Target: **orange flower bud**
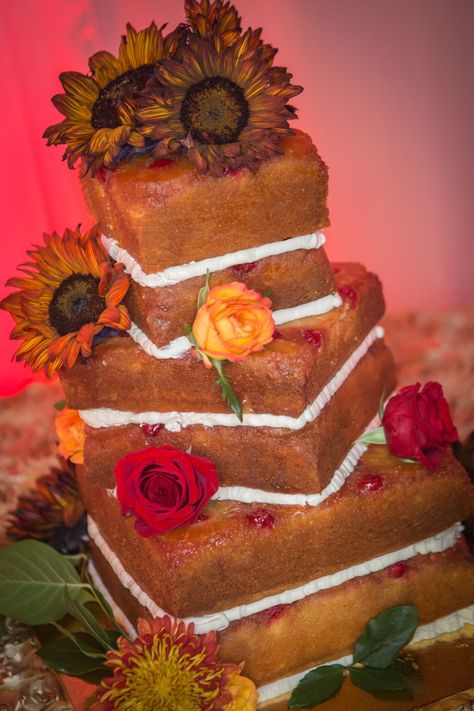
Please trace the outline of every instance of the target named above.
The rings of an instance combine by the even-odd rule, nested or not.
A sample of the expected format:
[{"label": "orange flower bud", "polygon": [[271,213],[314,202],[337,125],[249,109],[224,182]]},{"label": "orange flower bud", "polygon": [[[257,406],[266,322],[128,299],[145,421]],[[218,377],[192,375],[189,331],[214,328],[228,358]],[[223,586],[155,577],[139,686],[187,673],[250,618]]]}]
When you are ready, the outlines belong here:
[{"label": "orange flower bud", "polygon": [[233,362],[244,360],[250,353],[259,351],[272,340],[275,326],[272,316],[270,299],[248,288],[241,282],[234,282],[211,288],[205,302],[199,310],[192,327],[192,332],[198,348],[205,356],[219,360],[226,359]]},{"label": "orange flower bud", "polygon": [[64,408],[58,414],[55,419],[55,426],[57,435],[59,439],[58,452],[61,456],[75,464],[83,464],[84,460],[84,423],[79,415],[77,410]]}]

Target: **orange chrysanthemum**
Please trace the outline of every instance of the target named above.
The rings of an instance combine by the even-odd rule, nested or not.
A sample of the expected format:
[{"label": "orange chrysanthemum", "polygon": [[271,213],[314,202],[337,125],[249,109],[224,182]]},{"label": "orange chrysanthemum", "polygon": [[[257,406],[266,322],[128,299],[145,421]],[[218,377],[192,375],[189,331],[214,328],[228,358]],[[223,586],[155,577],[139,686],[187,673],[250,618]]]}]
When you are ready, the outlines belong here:
[{"label": "orange chrysanthemum", "polygon": [[154,150],[156,155],[163,156],[175,153],[183,153],[202,171],[210,170],[215,175],[221,175],[226,168],[234,169],[246,165],[252,168],[260,161],[279,153],[278,142],[281,136],[291,133],[288,122],[295,117],[294,109],[286,103],[301,91],[301,87],[290,85],[290,76],[284,69],[272,66],[272,55],[261,42],[259,34],[249,29],[228,47],[218,31],[209,38],[191,35],[179,61],[165,58],[155,69],[156,91],[149,85],[150,96],[146,101],[146,106],[136,114],[143,125],[141,132],[148,139],[159,141]]},{"label": "orange chrysanthemum", "polygon": [[6,284],[21,290],[8,296],[0,303],[0,307],[10,312],[16,323],[10,337],[24,341],[16,351],[16,360],[24,360],[34,371],[43,368],[50,377],[62,367],[72,368],[80,353],[84,358],[91,355],[93,338],[105,327],[126,331],[131,324],[127,308],[121,303],[129,287],[129,280],[121,264],[111,264],[100,240],[100,230],[96,227],[83,234],[79,230],[66,230],[62,238],[56,233],[44,235],[45,246],[40,246],[28,253],[33,260],[20,266],[26,277],[10,279]]},{"label": "orange chrysanthemum", "polygon": [[158,28],[153,21],[146,29],[137,32],[131,24],[127,24],[127,33],[123,36],[117,57],[106,51],[97,52],[89,60],[91,75],[84,75],[78,72],[65,72],[59,76],[66,94],[55,95],[52,99],[53,104],[65,117],[63,121],[46,129],[44,137],[48,139],[48,145],[68,144],[64,155],[71,169],[80,157],[84,157],[88,168],[94,172],[103,165],[109,167],[130,154],[141,152],[147,148],[144,138],[136,129],[135,115],[140,103],[140,97],[153,73],[155,63],[166,57],[173,56],[178,52],[185,36],[185,29],[181,26],[164,38],[162,28]]},{"label": "orange chrysanthemum", "polygon": [[117,651],[108,652],[106,664],[113,672],[113,677],[103,680],[98,693],[99,701],[91,707],[90,711],[131,711],[137,709],[148,711],[163,709],[170,711],[222,711],[235,698],[227,688],[233,676],[241,670],[238,666],[221,663],[217,657],[218,647],[215,632],[196,636],[193,624],[188,625],[165,616],[149,622],[141,618],[137,623],[139,637],[132,642],[120,637]]}]

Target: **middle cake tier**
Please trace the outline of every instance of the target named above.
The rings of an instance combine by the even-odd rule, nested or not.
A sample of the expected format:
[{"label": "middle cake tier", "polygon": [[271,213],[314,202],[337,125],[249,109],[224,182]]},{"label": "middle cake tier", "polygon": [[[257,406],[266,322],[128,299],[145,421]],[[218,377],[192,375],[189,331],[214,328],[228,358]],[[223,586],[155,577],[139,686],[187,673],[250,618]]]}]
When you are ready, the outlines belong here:
[{"label": "middle cake tier", "polygon": [[262,505],[212,501],[208,503],[200,520],[192,525],[150,538],[143,538],[135,531],[133,518],[123,518],[114,489],[92,483],[86,471],[80,472],[79,483],[86,508],[98,527],[99,538],[92,536],[104,555],[118,573],[109,556],[116,556],[120,567],[132,582],[136,580],[147,598],[170,614],[183,617],[225,612],[223,619],[234,619],[235,607],[264,600],[263,605],[252,611],[297,599],[294,595],[296,587],[437,534],[471,515],[474,510],[474,497],[468,477],[450,452],[446,453],[440,466],[431,473],[418,464],[404,462],[392,456],[385,446],[371,446],[342,488],[317,506]]}]

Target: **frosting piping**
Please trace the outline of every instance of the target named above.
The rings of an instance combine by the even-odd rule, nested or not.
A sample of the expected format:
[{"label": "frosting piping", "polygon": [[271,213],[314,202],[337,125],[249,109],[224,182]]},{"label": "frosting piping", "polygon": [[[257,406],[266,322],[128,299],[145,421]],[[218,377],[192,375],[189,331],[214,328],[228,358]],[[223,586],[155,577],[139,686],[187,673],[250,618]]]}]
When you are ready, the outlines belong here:
[{"label": "frosting piping", "polygon": [[148,274],[143,271],[140,265],[125,249],[121,248],[116,240],[103,235],[102,242],[105,248],[113,259],[124,264],[125,270],[135,282],[143,286],[154,288],[170,286],[197,276],[204,276],[208,271],[211,273],[222,270],[235,265],[254,262],[270,256],[274,256],[302,249],[319,249],[325,242],[325,237],[320,231],[279,241],[265,244],[260,246],[229,253],[216,257],[169,267],[160,272]]},{"label": "frosting piping", "polygon": [[[296,506],[317,506],[334,493],[340,490],[349,476],[354,470],[359,460],[367,449],[366,445],[356,441],[336,471],[327,486],[321,492],[307,495],[303,494],[289,494],[272,492],[243,486],[219,487],[212,500],[230,500],[248,503],[263,503]],[[365,432],[372,430],[380,425],[380,419],[378,414],[366,428]]]},{"label": "frosting piping", "polygon": [[[297,319],[324,314],[335,308],[339,307],[342,303],[342,299],[338,294],[334,293],[325,296],[313,301],[293,307],[283,309],[273,312],[273,318],[276,325],[280,325]],[[188,337],[182,336],[175,339],[165,346],[160,347],[156,346],[146,334],[133,322],[128,332],[134,341],[149,355],[158,359],[175,359],[179,358],[192,348]]]},{"label": "frosting piping", "polygon": [[179,431],[183,428],[194,425],[235,427],[240,426],[282,428],[297,430],[301,429],[308,423],[316,419],[338,389],[354,369],[375,341],[383,337],[384,331],[381,326],[375,326],[359,345],[340,369],[324,387],[312,403],[297,417],[283,415],[244,413],[242,423],[234,413],[167,412],[129,412],[105,408],[81,410],[80,414],[82,418],[90,427],[97,428],[119,426],[129,424],[162,424],[170,431]]},{"label": "frosting piping", "polygon": [[[209,631],[226,629],[231,623],[277,605],[290,604],[323,590],[335,587],[358,577],[379,571],[398,562],[406,560],[416,555],[441,552],[453,546],[463,529],[459,523],[432,537],[406,547],[401,550],[379,556],[367,562],[350,567],[337,573],[313,580],[303,585],[261,599],[248,604],[233,607],[223,611],[203,616],[184,618],[186,623],[193,622],[198,633],[205,633]],[[88,533],[122,584],[137,600],[145,608],[154,616],[162,616],[168,614],[155,603],[126,570],[117,556],[109,547],[92,518],[88,515]]]},{"label": "frosting piping", "polygon": [[[467,624],[474,624],[474,605],[462,609],[428,624],[418,627],[410,644],[414,644],[423,640],[428,640],[433,639],[443,634],[459,631]],[[267,701],[289,693],[297,686],[299,682],[310,670],[309,669],[301,673],[296,674],[258,688],[259,698],[259,702]],[[326,666],[330,664],[341,664],[345,666],[352,664],[353,660],[352,655],[347,655],[337,660],[326,662],[320,666]]]}]

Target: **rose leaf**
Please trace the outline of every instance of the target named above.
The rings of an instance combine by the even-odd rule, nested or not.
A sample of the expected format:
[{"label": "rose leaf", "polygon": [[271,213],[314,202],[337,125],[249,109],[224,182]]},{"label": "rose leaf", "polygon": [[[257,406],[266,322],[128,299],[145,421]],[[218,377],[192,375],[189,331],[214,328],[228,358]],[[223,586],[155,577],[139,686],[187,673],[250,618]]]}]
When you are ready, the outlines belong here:
[{"label": "rose leaf", "polygon": [[288,708],[311,708],[315,705],[322,703],[329,699],[337,693],[341,686],[343,680],[344,666],[337,664],[333,664],[319,667],[308,672],[301,680],[295,690],[294,690],[288,703]]},{"label": "rose leaf", "polygon": [[354,662],[380,668],[386,668],[390,666],[401,649],[411,640],[418,624],[418,614],[416,608],[410,604],[389,608],[370,620],[365,629],[356,642],[354,650]]},{"label": "rose leaf", "polygon": [[393,669],[382,669],[368,666],[360,667],[350,667],[349,671],[351,680],[354,685],[371,694],[378,697],[387,698],[389,693],[393,698],[393,694],[402,692],[405,697],[407,691],[411,696],[411,689],[407,680],[402,674]]}]

